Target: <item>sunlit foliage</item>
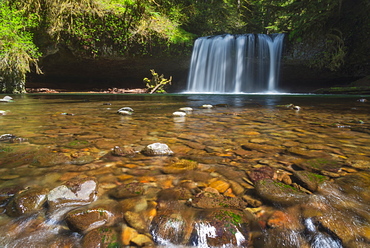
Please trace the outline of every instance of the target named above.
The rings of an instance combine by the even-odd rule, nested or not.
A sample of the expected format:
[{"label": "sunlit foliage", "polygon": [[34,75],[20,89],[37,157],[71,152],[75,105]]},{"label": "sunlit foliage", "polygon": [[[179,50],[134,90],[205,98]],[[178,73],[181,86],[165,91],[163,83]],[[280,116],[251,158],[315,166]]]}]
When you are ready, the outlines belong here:
[{"label": "sunlit foliage", "polygon": [[37,48],[33,42],[32,33],[28,29],[36,26],[37,22],[31,14],[27,19],[23,18],[24,11],[14,9],[6,4],[5,1],[0,1],[0,92],[13,93],[23,93],[25,90],[24,86],[25,84],[25,74],[31,70],[30,66],[33,65],[37,68],[37,62],[40,55]]}]

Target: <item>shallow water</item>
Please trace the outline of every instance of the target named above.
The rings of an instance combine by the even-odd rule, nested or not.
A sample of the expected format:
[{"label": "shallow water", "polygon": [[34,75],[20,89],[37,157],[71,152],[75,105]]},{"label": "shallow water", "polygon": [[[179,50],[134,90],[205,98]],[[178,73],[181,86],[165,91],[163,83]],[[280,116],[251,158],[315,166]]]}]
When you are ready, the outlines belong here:
[{"label": "shallow water", "polygon": [[[327,156],[343,161],[369,160],[370,152],[370,102],[357,101],[363,96],[280,95],[183,95],[177,94],[157,95],[63,94],[28,94],[14,97],[14,102],[0,103],[0,110],[6,110],[6,115],[0,116],[0,135],[9,133],[28,140],[21,143],[0,142],[0,187],[19,185],[23,187],[34,185],[51,188],[56,186],[78,174],[96,177],[103,188],[109,189],[123,180],[122,174],[126,174],[130,177],[138,177],[142,181],[151,174],[140,172],[154,170],[166,163],[163,157],[147,157],[140,154],[134,157],[100,160],[115,146],[126,146],[139,150],[151,143],[158,142],[167,144],[174,152],[176,157],[194,160],[205,166],[232,166],[242,170],[248,167],[275,163],[286,164],[301,158],[316,158],[322,156]],[[5,227],[7,234],[11,228],[17,235],[0,239],[1,246],[7,243],[9,247],[20,247],[24,244],[37,246],[61,234],[59,229],[50,225],[43,232],[44,240],[37,242],[37,232],[24,237],[8,225],[13,219],[0,214],[0,225]],[[29,148],[36,149],[46,148],[48,153],[63,154],[70,158],[66,165],[54,164],[49,160],[29,161],[21,154],[27,154]],[[279,148],[279,152],[266,150],[252,150],[245,154],[241,153],[241,146],[246,143]],[[181,107],[191,107],[195,110],[184,117],[173,117],[172,113]],[[133,115],[125,116],[117,114],[117,110],[123,107],[130,107],[134,109]],[[283,105],[293,104],[300,107],[299,111],[288,108]],[[315,240],[312,247],[330,247],[320,244]],[[204,104],[214,105],[212,109],[199,108]],[[92,165],[87,169],[80,169],[80,164]],[[131,173],[127,171],[131,168],[138,171]],[[78,240],[78,235],[71,238]]]}]

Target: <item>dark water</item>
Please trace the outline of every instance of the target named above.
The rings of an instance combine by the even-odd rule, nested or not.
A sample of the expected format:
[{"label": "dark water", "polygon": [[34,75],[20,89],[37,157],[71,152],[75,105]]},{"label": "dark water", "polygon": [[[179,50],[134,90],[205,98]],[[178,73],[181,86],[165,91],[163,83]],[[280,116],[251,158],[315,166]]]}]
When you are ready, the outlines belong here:
[{"label": "dark water", "polygon": [[[202,164],[223,165],[230,165],[243,169],[261,164],[278,162],[286,164],[311,154],[324,154],[341,161],[370,161],[370,102],[359,101],[364,96],[278,95],[184,95],[179,94],[157,95],[66,94],[28,94],[30,95],[14,96],[14,102],[0,103],[0,110],[6,111],[5,115],[0,116],[0,134],[11,134],[28,140],[21,143],[0,142],[0,187],[19,185],[26,187],[34,184],[51,188],[58,185],[65,179],[71,177],[71,165],[34,164],[34,160],[28,161],[16,153],[30,148],[45,148],[49,152],[64,154],[72,159],[86,155],[95,159],[87,163],[93,164],[110,151],[115,145],[128,146],[138,149],[155,142],[165,143],[175,152],[175,156],[192,159]],[[97,177],[103,188],[108,189],[115,186],[122,178],[118,171],[121,164],[126,163],[143,168],[153,168],[161,164],[161,160],[154,160],[140,155],[136,157],[108,162],[110,170],[91,169],[85,174]],[[252,151],[245,157],[238,153],[244,143],[250,143],[283,148],[287,152]],[[183,118],[171,115],[181,107],[191,107],[195,110]],[[135,110],[132,116],[124,116],[117,114],[117,110],[123,107],[130,107]],[[31,243],[45,234],[34,233],[22,238],[22,242]],[[0,239],[0,247],[9,242],[9,247],[20,247],[15,239],[8,238]],[[14,219],[0,213],[0,225],[5,226]],[[299,111],[286,107],[289,103],[300,107]],[[214,105],[212,109],[200,108],[205,104]],[[48,231],[50,235],[56,235],[52,229]],[[332,246],[318,245],[313,247],[334,247]],[[9,152],[15,157],[9,158]],[[4,229],[7,234],[9,229]]]}]

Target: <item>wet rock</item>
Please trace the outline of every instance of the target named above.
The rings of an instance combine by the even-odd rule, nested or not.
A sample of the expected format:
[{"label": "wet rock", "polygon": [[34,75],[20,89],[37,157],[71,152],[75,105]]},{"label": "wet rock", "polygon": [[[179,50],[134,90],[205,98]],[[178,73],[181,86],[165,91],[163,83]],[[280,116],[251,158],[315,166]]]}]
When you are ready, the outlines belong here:
[{"label": "wet rock", "polygon": [[245,191],[245,188],[243,187],[238,183],[234,181],[232,181],[230,180],[229,182],[233,193],[237,196],[241,196]]},{"label": "wet rock", "polygon": [[339,237],[328,229],[323,228],[320,222],[316,221],[315,218],[306,218],[304,222],[306,227],[305,234],[306,232],[306,237],[309,241],[314,242],[316,246],[321,247],[325,247],[325,246],[338,248],[343,247],[343,244]]},{"label": "wet rock", "polygon": [[241,183],[243,182],[242,178],[247,176],[245,172],[240,170],[236,170],[235,167],[223,166],[218,165],[218,166],[214,168],[216,172],[217,172],[222,175],[226,178],[230,180],[237,181],[235,182]]},{"label": "wet rock", "polygon": [[286,229],[301,232],[305,229],[301,222],[300,217],[298,210],[300,210],[297,208],[295,209],[289,209],[286,211],[279,211],[281,210],[274,211],[267,221],[267,226],[270,228]]},{"label": "wet rock", "polygon": [[114,201],[109,201],[92,206],[80,208],[71,211],[66,214],[65,220],[69,228],[73,231],[79,232],[80,233],[84,233],[96,228],[103,226],[111,226],[118,217],[117,207],[117,203]]},{"label": "wet rock", "polygon": [[57,209],[64,207],[74,207],[79,206],[86,205],[92,202],[96,199],[97,189],[97,183],[94,179],[88,178],[82,179],[77,179],[69,181],[64,184],[57,187],[51,190],[50,191],[47,197],[49,206],[51,211],[55,211]]},{"label": "wet rock", "polygon": [[179,110],[186,112],[192,112],[193,110],[193,108],[189,107],[181,107]]},{"label": "wet rock", "polygon": [[149,227],[144,219],[142,214],[134,212],[128,211],[124,213],[124,218],[129,226],[135,229],[140,233],[146,233],[149,231]]},{"label": "wet rock", "polygon": [[133,198],[129,198],[119,201],[119,205],[121,209],[122,212],[130,211],[135,212],[140,212],[146,210],[148,207],[148,203],[145,197],[131,197]]},{"label": "wet rock", "polygon": [[126,225],[122,225],[121,240],[122,244],[127,246],[128,245],[130,244],[131,240],[137,236],[138,236],[139,233],[133,228],[130,227]]},{"label": "wet rock", "polygon": [[42,153],[40,152],[34,159],[33,165],[34,164],[39,167],[49,167],[64,164],[68,164],[70,160],[71,159],[67,156],[61,153]]},{"label": "wet rock", "polygon": [[257,150],[255,151],[268,152],[281,152],[285,150],[283,147],[274,146],[270,145],[262,144],[250,143],[246,143],[241,146],[244,150],[252,151]]},{"label": "wet rock", "polygon": [[242,200],[242,199],[234,197],[228,197],[214,193],[205,191],[192,198],[192,200],[188,203],[192,206],[198,208],[206,209],[211,208],[228,208],[243,209],[247,207],[247,203]]},{"label": "wet rock", "polygon": [[[298,248],[296,247],[304,248],[308,248],[312,247],[309,242],[305,239],[305,237],[298,232],[287,229],[271,228],[273,229],[267,229],[265,233],[265,239],[262,246],[260,247],[271,247],[292,248]],[[332,248],[331,246],[327,246],[328,248]],[[318,246],[321,247],[326,247],[324,246]]]},{"label": "wet rock", "polygon": [[0,136],[0,142],[3,141],[10,141],[10,140],[15,138],[18,136],[11,134],[3,134],[1,135]]},{"label": "wet rock", "polygon": [[9,201],[16,193],[21,191],[22,187],[17,185],[13,185],[15,186],[4,187],[0,188],[0,207],[2,207],[6,205]]},{"label": "wet rock", "polygon": [[231,188],[230,187],[230,184],[227,182],[223,180],[214,180],[214,181],[210,183],[209,187],[216,189],[217,191],[221,193],[225,193],[227,189]]},{"label": "wet rock", "polygon": [[117,112],[118,114],[125,115],[132,115],[134,111],[131,107],[122,107],[124,108],[120,108]]},{"label": "wet rock", "polygon": [[365,172],[361,172],[353,173],[344,177],[339,178],[335,180],[335,182],[340,188],[341,192],[342,192],[347,195],[356,199],[361,202],[365,203],[369,203],[370,201],[370,172],[364,171]]},{"label": "wet rock", "polygon": [[178,159],[171,163],[167,166],[165,166],[161,169],[163,173],[168,174],[178,174],[186,172],[184,171],[192,170],[196,169],[198,167],[198,163],[194,161],[185,159]]},{"label": "wet rock", "polygon": [[182,187],[176,187],[172,188],[166,189],[161,190],[158,194],[158,200],[167,200],[165,201],[172,200],[187,200],[192,197],[192,196],[191,192],[187,189]]},{"label": "wet rock", "polygon": [[328,180],[328,177],[314,173],[307,171],[295,171],[294,174],[295,178],[299,181],[302,186],[313,192],[317,190],[319,184],[323,183],[324,181]]},{"label": "wet rock", "polygon": [[69,148],[79,149],[86,148],[91,146],[91,143],[89,141],[85,140],[74,140],[69,142],[63,145],[66,147]]},{"label": "wet rock", "polygon": [[347,161],[349,165],[357,169],[368,170],[370,169],[370,161],[364,160],[351,160]]},{"label": "wet rock", "polygon": [[99,247],[103,248],[114,247],[120,247],[120,244],[118,238],[119,237],[117,232],[111,227],[101,227],[94,229],[86,234],[83,238],[82,241],[82,248],[92,248]]},{"label": "wet rock", "polygon": [[183,173],[183,178],[189,180],[191,180],[197,182],[204,182],[210,180],[212,178],[210,174],[210,173],[200,171],[196,170],[190,170],[192,171],[187,171]]},{"label": "wet rock", "polygon": [[174,116],[181,117],[185,117],[187,114],[185,112],[181,111],[175,111],[175,113],[174,111],[172,115]]},{"label": "wet rock", "polygon": [[161,202],[158,207],[158,213],[153,219],[150,226],[150,232],[152,236],[154,241],[159,245],[171,246],[180,245],[185,245],[189,243],[189,239],[193,229],[192,224],[196,211],[194,208],[188,207],[178,202],[171,201],[169,202]]},{"label": "wet rock", "polygon": [[304,158],[325,158],[330,159],[330,155],[328,153],[315,150],[309,150],[298,147],[292,147],[287,150],[290,154],[297,155]]},{"label": "wet rock", "polygon": [[80,165],[88,164],[93,162],[95,159],[95,157],[91,155],[81,155],[83,156],[79,156],[71,161],[71,164]]},{"label": "wet rock", "polygon": [[34,188],[29,188],[21,191],[15,194],[13,198],[8,204],[6,210],[7,215],[14,217],[16,216],[20,216],[24,214],[36,211],[42,209],[47,199],[47,195],[49,191],[49,190],[45,188],[36,187]]},{"label": "wet rock", "polygon": [[296,204],[303,203],[309,200],[309,198],[307,194],[293,187],[277,181],[270,179],[262,179],[254,183],[257,194],[265,200],[274,204],[288,205],[292,205]]},{"label": "wet rock", "polygon": [[12,102],[13,98],[9,96],[4,96],[4,97],[0,99],[0,102]]},{"label": "wet rock", "polygon": [[173,151],[168,147],[168,145],[161,143],[154,143],[145,147],[141,152],[146,155],[151,156],[164,156],[173,155]]},{"label": "wet rock", "polygon": [[339,171],[343,165],[343,164],[337,161],[323,158],[317,158],[315,159],[311,159],[298,163],[296,163],[297,166],[303,168],[301,169],[307,170],[313,172],[320,172],[325,171],[335,173]]},{"label": "wet rock", "polygon": [[254,168],[249,174],[249,178],[254,182],[256,182],[260,180],[265,179],[267,178],[272,179],[274,175],[274,169],[270,167],[264,166],[265,167]]},{"label": "wet rock", "polygon": [[128,147],[124,146],[125,147],[116,146],[111,150],[111,154],[115,156],[121,156],[119,157],[129,156],[131,157],[136,155],[138,153],[132,147]]},{"label": "wet rock", "polygon": [[251,243],[251,231],[250,226],[253,219],[241,211],[230,209],[217,209],[215,210],[205,210],[200,212],[196,217],[196,219],[193,224],[193,231],[191,235],[189,245],[200,247],[248,247]]},{"label": "wet rock", "polygon": [[113,189],[108,192],[109,196],[110,196],[117,199],[122,199],[134,197],[143,195],[145,193],[146,189],[144,186],[144,184],[137,182],[130,182],[132,183],[127,183],[119,186]]},{"label": "wet rock", "polygon": [[144,246],[148,246],[150,247],[154,245],[154,244],[153,240],[146,235],[140,234],[137,235],[137,236],[131,239],[131,242],[135,244],[140,247]]}]

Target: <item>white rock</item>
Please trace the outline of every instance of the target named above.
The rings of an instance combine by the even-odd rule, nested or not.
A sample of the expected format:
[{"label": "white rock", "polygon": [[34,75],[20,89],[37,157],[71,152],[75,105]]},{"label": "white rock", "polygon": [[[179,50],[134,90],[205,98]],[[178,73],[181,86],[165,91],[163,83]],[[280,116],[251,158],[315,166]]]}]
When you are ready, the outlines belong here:
[{"label": "white rock", "polygon": [[202,105],[202,109],[203,108],[209,109],[214,107],[213,106],[208,104],[204,104],[206,105]]},{"label": "white rock", "polygon": [[179,110],[187,112],[190,112],[194,110],[190,107],[183,107],[179,109]]},{"label": "white rock", "polygon": [[133,112],[124,110],[120,110],[116,112],[122,115],[132,115],[132,113]]},{"label": "white rock", "polygon": [[141,152],[147,155],[153,156],[164,155],[171,155],[174,153],[168,146],[168,145],[161,143],[154,143],[145,147]]},{"label": "white rock", "polygon": [[121,108],[116,112],[123,115],[133,115],[131,114],[135,111],[130,107],[122,107],[124,108]]},{"label": "white rock", "polygon": [[300,106],[293,106],[293,110],[299,111],[301,108]]},{"label": "white rock", "polygon": [[7,96],[3,97],[1,100],[0,98],[0,102],[8,102],[12,100],[13,100],[13,98],[9,96]]},{"label": "white rock", "polygon": [[173,116],[183,117],[187,115],[186,114],[185,112],[177,111],[173,113]]}]

